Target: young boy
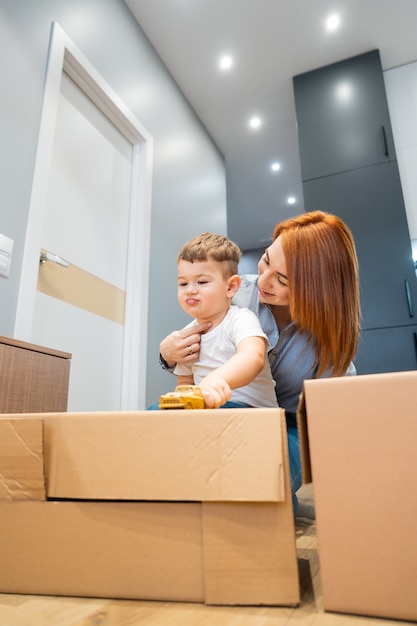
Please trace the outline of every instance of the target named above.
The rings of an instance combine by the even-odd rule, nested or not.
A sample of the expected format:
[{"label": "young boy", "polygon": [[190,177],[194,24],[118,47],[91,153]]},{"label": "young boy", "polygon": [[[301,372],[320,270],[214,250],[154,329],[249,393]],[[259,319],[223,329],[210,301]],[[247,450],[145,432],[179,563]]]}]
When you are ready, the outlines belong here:
[{"label": "young boy", "polygon": [[199,361],[188,364],[177,364],[173,372],[178,376],[178,385],[194,384],[200,387],[206,400],[210,397],[214,406],[277,407],[275,387],[266,353],[268,340],[255,314],[248,309],[231,305],[231,299],[240,287],[240,278],[237,274],[240,257],[240,250],[237,245],[222,235],[204,233],[193,238],[184,245],[177,258],[178,276],[178,299],[182,309],[195,319],[189,325],[209,321],[213,324],[208,332],[201,336]]}]

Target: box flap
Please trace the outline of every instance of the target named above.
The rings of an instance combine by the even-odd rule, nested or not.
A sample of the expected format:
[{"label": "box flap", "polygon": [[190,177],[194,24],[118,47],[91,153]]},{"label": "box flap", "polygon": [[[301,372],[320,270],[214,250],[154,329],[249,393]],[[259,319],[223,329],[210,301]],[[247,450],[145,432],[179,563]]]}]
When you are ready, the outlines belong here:
[{"label": "box flap", "polygon": [[47,492],[48,498],[61,498],[119,500],[252,501],[276,502],[284,500],[284,473],[281,428],[282,409],[222,409],[218,410],[185,410],[99,413],[61,413],[45,417],[45,433]]},{"label": "box flap", "polygon": [[22,419],[10,417],[0,417],[0,500],[46,500],[45,488],[43,446],[43,422],[39,419]]}]

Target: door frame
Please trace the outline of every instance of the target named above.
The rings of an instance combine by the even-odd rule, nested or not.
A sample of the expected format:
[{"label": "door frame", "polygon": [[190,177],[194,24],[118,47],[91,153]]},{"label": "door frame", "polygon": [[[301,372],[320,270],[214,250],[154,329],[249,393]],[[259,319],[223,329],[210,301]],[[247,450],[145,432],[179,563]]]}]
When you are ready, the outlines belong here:
[{"label": "door frame", "polygon": [[57,22],[52,22],[44,92],[33,178],[15,320],[14,337],[24,341],[31,341],[39,263],[40,245],[44,221],[50,168],[60,92],[62,74],[65,72],[132,145],[132,175],[129,217],[129,236],[127,258],[126,298],[123,348],[121,410],[132,410],[144,408],[146,393],[146,369],[150,242],[153,151],[153,138],[70,39]]}]

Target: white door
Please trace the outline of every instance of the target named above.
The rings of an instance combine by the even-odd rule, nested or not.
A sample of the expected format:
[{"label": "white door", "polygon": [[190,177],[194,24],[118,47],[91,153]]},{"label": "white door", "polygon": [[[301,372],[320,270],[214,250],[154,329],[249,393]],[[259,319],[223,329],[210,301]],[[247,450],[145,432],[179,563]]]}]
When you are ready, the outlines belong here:
[{"label": "white door", "polygon": [[[144,408],[146,339],[147,261],[149,230],[149,139],[142,128],[132,135],[131,121],[110,90],[81,57],[60,28],[54,25],[48,75],[53,87],[47,82],[35,172],[15,332],[15,337],[72,353],[68,411],[114,410]],[[62,57],[58,84],[56,80],[57,54]],[[46,262],[39,263],[41,252]]]},{"label": "white door", "polygon": [[46,206],[41,243],[42,250],[51,251],[68,262],[68,267],[47,260],[39,266],[39,272],[31,339],[36,344],[53,347],[72,353],[68,410],[116,410],[121,408],[123,341],[124,337],[124,297],[126,290],[126,278],[132,151],[132,146],[64,72],[62,80],[54,137]]}]

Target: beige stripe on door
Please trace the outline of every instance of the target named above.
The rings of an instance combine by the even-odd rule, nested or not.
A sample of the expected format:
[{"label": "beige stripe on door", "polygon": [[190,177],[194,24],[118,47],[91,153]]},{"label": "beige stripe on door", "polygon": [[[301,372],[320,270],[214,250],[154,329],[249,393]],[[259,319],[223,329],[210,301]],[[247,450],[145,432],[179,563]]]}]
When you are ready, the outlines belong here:
[{"label": "beige stripe on door", "polygon": [[68,268],[54,263],[46,262],[40,264],[38,277],[37,290],[48,295],[120,324],[124,326],[125,310],[125,291],[122,290],[75,265],[70,264]]}]

